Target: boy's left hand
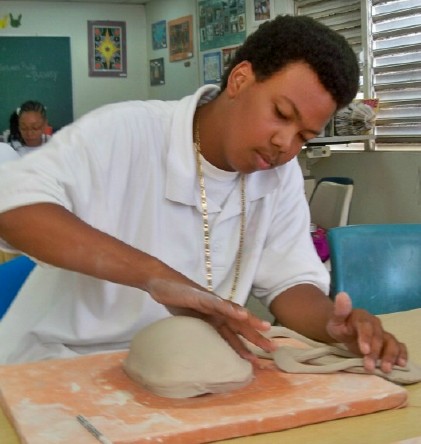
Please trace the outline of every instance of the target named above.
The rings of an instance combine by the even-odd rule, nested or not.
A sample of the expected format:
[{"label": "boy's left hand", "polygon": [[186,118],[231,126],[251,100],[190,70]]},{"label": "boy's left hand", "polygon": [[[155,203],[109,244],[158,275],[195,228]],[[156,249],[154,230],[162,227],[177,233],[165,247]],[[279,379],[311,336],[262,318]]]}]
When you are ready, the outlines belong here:
[{"label": "boy's left hand", "polygon": [[405,366],[408,358],[407,351],[405,344],[399,342],[394,336],[383,329],[380,319],[364,310],[360,309],[352,309],[352,303],[350,297],[344,292],[340,292],[335,298],[333,315],[327,324],[327,332],[334,340],[345,344],[352,352],[363,355],[365,369],[370,372],[375,369],[377,361],[380,360],[380,367],[383,372],[389,373],[394,365]]}]

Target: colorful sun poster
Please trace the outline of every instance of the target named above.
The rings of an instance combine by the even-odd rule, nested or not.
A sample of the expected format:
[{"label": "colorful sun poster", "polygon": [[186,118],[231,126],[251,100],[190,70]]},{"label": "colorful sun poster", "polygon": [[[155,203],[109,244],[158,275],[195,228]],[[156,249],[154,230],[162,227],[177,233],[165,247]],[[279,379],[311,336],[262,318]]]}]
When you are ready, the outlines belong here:
[{"label": "colorful sun poster", "polygon": [[125,22],[103,21],[88,21],[89,76],[110,77],[127,77],[126,43],[126,31]]}]

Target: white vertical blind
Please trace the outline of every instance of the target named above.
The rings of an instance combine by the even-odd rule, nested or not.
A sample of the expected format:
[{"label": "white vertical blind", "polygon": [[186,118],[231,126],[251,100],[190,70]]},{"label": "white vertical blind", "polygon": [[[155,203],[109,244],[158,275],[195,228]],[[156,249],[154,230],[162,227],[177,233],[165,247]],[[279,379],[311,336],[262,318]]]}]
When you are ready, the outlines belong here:
[{"label": "white vertical blind", "polygon": [[372,0],[371,11],[372,27],[371,25],[373,64],[373,86],[375,94],[379,99],[380,107],[376,123],[376,141],[380,143],[400,143],[404,144],[421,142],[421,0]]},{"label": "white vertical blind", "polygon": [[296,14],[310,16],[334,29],[346,37],[358,55],[364,47],[366,61],[362,71],[362,85],[366,97],[375,97],[379,99],[379,109],[375,126],[376,146],[386,147],[389,143],[394,149],[405,148],[412,145],[419,147],[421,142],[421,0],[295,0]]}]

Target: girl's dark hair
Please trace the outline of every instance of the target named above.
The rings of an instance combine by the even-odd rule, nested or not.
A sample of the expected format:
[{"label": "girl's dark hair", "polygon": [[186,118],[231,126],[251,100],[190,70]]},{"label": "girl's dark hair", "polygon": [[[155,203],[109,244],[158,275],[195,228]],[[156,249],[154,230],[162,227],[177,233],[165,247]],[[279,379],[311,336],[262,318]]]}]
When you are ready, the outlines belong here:
[{"label": "girl's dark hair", "polygon": [[221,83],[221,91],[226,88],[229,75],[233,68],[243,61],[250,61],[257,81],[263,81],[293,62],[305,62],[314,70],[323,86],[331,95],[335,101],[338,108],[342,108],[352,101],[358,91],[360,73],[357,57],[345,38],[333,30],[309,17],[301,16],[280,15],[272,20],[265,22],[252,34],[245,40],[244,44],[240,47],[223,76]]},{"label": "girl's dark hair", "polygon": [[46,108],[41,102],[35,101],[30,100],[25,102],[10,115],[9,122],[9,127],[10,133],[8,137],[9,142],[16,140],[22,143],[24,142],[19,130],[19,116],[24,112],[36,112],[40,113],[43,118],[47,119]]},{"label": "girl's dark hair", "polygon": [[31,112],[29,111],[35,112],[39,112],[45,120],[46,116],[46,107],[41,103],[37,101],[34,101],[30,100],[25,102],[16,110],[18,117],[21,113],[26,112]]},{"label": "girl's dark hair", "polygon": [[8,136],[8,142],[10,142],[14,140],[17,140],[22,143],[21,136],[19,129],[19,119],[18,115],[16,111],[15,111],[10,115],[9,122],[9,128],[10,132]]}]

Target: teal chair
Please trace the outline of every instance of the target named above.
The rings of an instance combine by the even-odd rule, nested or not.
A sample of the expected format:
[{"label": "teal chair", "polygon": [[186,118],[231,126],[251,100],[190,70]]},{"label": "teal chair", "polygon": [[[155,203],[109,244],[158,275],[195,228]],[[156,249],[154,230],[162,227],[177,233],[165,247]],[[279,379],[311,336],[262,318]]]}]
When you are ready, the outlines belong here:
[{"label": "teal chair", "polygon": [[3,317],[24,282],[36,264],[29,258],[25,256],[19,256],[1,264],[0,265],[0,319]]},{"label": "teal chair", "polygon": [[376,315],[419,308],[421,308],[421,224],[375,224],[371,225],[354,225],[332,228],[328,231],[328,237],[332,274],[332,297],[340,291],[345,291],[351,296],[354,308],[363,308]]}]

